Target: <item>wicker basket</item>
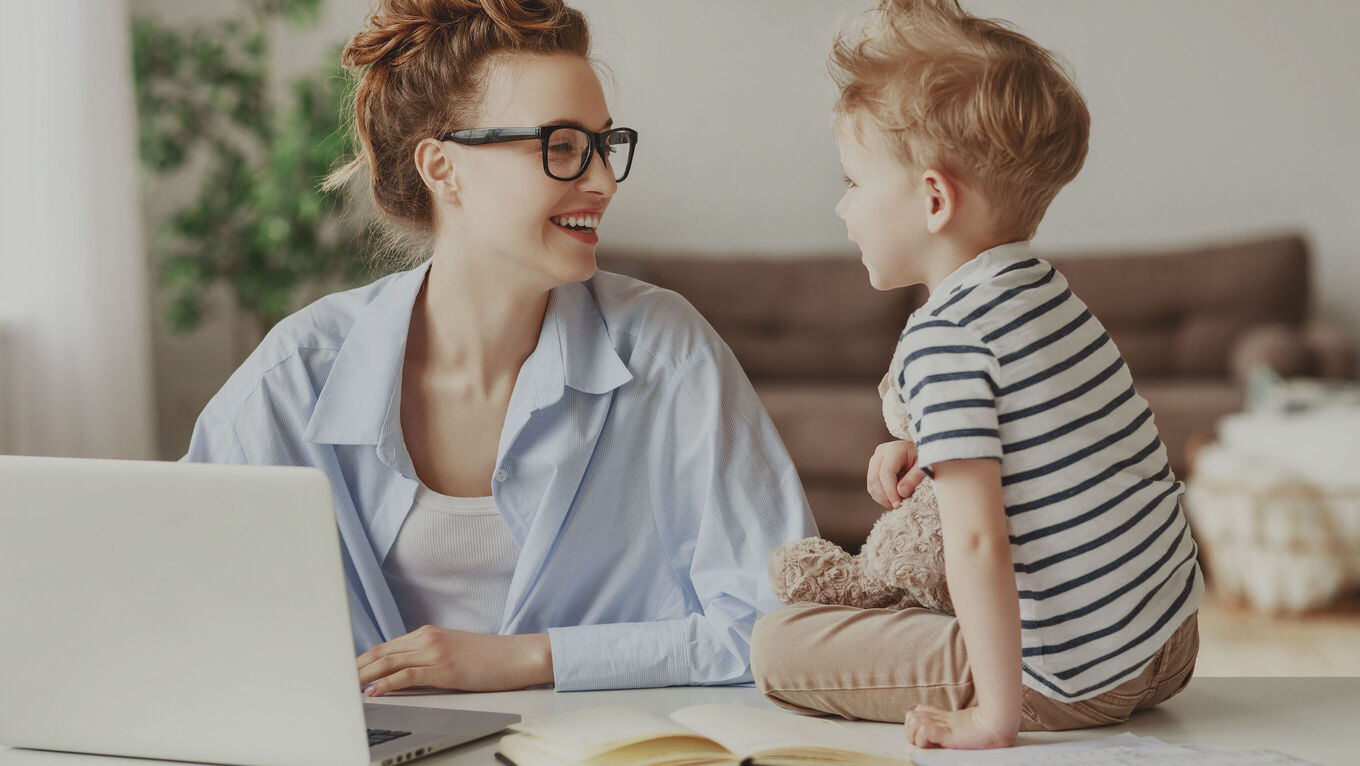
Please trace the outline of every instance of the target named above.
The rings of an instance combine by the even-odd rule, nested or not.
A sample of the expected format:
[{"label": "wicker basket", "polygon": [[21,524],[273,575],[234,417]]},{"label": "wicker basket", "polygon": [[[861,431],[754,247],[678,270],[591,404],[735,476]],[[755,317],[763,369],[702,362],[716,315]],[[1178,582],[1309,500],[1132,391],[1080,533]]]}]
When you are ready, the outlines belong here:
[{"label": "wicker basket", "polygon": [[1224,595],[1243,600],[1255,608],[1266,612],[1298,612],[1325,606],[1360,581],[1360,491],[1324,487],[1273,461],[1219,444],[1209,444],[1198,453],[1186,497],[1186,511],[1201,549],[1211,588]]}]

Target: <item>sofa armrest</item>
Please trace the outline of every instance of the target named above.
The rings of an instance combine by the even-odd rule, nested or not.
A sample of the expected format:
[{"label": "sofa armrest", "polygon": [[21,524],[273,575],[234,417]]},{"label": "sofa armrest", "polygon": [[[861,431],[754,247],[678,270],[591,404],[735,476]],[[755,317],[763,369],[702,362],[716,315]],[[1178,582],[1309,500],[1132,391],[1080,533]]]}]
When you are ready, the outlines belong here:
[{"label": "sofa armrest", "polygon": [[1314,322],[1301,326],[1274,324],[1258,326],[1246,331],[1234,344],[1229,355],[1230,372],[1237,383],[1245,384],[1253,369],[1264,365],[1282,377],[1313,377],[1350,379],[1355,373],[1356,349],[1354,340],[1341,328],[1325,322]]}]

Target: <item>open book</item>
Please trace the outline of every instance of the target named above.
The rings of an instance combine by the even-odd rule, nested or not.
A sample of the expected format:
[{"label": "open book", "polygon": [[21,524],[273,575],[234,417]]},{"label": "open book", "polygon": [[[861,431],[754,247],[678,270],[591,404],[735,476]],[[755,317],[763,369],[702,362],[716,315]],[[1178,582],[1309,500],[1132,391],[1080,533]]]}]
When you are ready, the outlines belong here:
[{"label": "open book", "polygon": [[627,708],[591,708],[510,726],[517,732],[501,738],[497,757],[516,766],[692,766],[731,764],[758,764],[762,766],[805,766],[818,763],[875,766],[910,766],[911,762],[881,753],[882,747],[831,721],[761,709],[729,705],[698,705],[679,710],[669,716]]}]

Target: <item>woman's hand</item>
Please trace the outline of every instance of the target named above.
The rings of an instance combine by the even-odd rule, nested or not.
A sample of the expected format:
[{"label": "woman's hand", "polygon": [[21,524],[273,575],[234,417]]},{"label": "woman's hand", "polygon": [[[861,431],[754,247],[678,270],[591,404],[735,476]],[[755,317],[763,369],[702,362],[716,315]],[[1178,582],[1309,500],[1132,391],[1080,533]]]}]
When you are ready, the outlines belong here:
[{"label": "woman's hand", "polygon": [[896,440],[878,445],[870,461],[867,476],[867,487],[872,499],[886,509],[897,508],[903,499],[910,496],[925,477],[924,471],[916,468],[917,452],[913,442],[905,440]]},{"label": "woman's hand", "polygon": [[962,749],[980,749],[1008,747],[1014,744],[1017,733],[1014,726],[1004,726],[989,720],[980,707],[973,707],[955,711],[946,711],[927,705],[922,704],[906,714],[904,725],[906,736],[909,743],[918,747],[942,747]]},{"label": "woman's hand", "polygon": [[447,689],[478,692],[515,690],[554,682],[550,642],[547,634],[485,635],[427,625],[373,648],[357,659],[360,682],[369,696],[377,696],[400,689],[416,686],[432,686]]}]

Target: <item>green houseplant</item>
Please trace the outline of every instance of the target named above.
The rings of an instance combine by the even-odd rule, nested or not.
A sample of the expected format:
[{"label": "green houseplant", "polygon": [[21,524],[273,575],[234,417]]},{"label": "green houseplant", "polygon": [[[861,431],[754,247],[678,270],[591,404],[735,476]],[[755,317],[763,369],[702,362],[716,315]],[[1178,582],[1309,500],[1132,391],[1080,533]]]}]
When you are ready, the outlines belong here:
[{"label": "green houseplant", "polygon": [[357,284],[369,271],[363,227],[345,215],[342,195],[320,191],[320,180],[352,152],[352,143],[343,127],[342,111],[350,81],[338,68],[338,50],[320,74],[295,80],[285,103],[276,104],[266,97],[269,80],[269,22],[279,18],[298,26],[316,19],[322,0],[241,0],[237,16],[179,28],[145,16],[133,19],[133,51],[141,159],[147,184],[196,161],[203,167],[198,192],[175,211],[151,240],[151,259],[168,297],[166,320],[173,331],[186,332],[199,326],[208,309],[207,294],[217,284],[226,284],[242,312],[251,319],[256,340],[293,309],[300,287],[315,283]]}]

